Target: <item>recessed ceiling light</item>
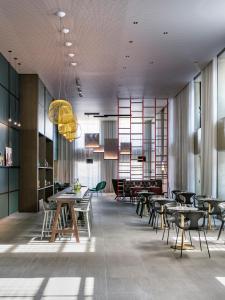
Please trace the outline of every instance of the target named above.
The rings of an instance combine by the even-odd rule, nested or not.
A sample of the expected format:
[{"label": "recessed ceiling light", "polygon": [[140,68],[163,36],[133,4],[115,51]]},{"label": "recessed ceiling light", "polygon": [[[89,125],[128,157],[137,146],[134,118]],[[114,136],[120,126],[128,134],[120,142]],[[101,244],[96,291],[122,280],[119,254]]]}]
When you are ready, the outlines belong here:
[{"label": "recessed ceiling light", "polygon": [[71,57],[71,58],[75,56],[75,54],[73,53],[69,53],[68,56]]},{"label": "recessed ceiling light", "polygon": [[131,41],[130,39],[129,43],[133,43],[132,39]]},{"label": "recessed ceiling light", "polygon": [[68,34],[70,30],[68,29],[70,28],[63,28],[62,31],[64,34]]},{"label": "recessed ceiling light", "polygon": [[58,17],[62,18],[66,16],[66,13],[63,11],[57,11],[56,14]]},{"label": "recessed ceiling light", "polygon": [[8,122],[12,122],[12,119],[10,118],[9,117]]},{"label": "recessed ceiling light", "polygon": [[70,41],[66,42],[65,41],[65,46],[70,47],[72,46],[72,42],[68,42]]},{"label": "recessed ceiling light", "polygon": [[17,122],[14,122],[14,125],[17,125]]},{"label": "recessed ceiling light", "polygon": [[167,35],[169,33],[166,31],[162,33],[165,35]]},{"label": "recessed ceiling light", "polygon": [[17,127],[21,127],[21,124],[20,123],[16,124],[19,126]]},{"label": "recessed ceiling light", "polygon": [[126,66],[123,66],[123,69],[126,69]]},{"label": "recessed ceiling light", "polygon": [[77,62],[71,62],[72,67],[73,66],[77,66]]},{"label": "recessed ceiling light", "polygon": [[130,58],[130,56],[128,55],[126,55],[125,58]]},{"label": "recessed ceiling light", "polygon": [[136,24],[134,25],[138,24],[138,21],[134,21],[133,24]]},{"label": "recessed ceiling light", "polygon": [[150,64],[154,64],[154,61],[150,61],[149,65]]}]

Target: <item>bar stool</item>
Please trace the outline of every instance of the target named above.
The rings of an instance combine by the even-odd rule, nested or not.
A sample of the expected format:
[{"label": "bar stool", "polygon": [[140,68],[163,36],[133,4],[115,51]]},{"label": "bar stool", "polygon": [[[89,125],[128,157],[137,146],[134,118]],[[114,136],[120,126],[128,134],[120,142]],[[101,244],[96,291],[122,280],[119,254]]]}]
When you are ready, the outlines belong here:
[{"label": "bar stool", "polygon": [[88,235],[89,241],[91,237],[92,218],[92,207],[91,202],[92,194],[89,195],[86,195],[80,202],[76,204],[74,208],[75,212],[80,214],[83,215],[86,224]]},{"label": "bar stool", "polygon": [[[54,216],[56,211],[55,209],[51,209],[48,207],[46,202],[42,199],[38,201],[41,208],[43,208],[44,216],[42,225],[41,240],[47,235],[50,235],[52,231],[52,227]],[[61,216],[59,219],[59,229],[63,228],[62,227]]]}]

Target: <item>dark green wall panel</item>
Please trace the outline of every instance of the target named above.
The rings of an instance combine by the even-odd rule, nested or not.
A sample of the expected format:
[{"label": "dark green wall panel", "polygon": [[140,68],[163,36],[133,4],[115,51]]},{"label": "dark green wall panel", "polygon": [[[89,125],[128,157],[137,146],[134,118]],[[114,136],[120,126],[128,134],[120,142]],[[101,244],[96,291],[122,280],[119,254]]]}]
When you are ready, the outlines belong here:
[{"label": "dark green wall panel", "polygon": [[3,194],[5,195],[0,195],[0,218],[2,218],[8,216],[8,194]]},{"label": "dark green wall panel", "polygon": [[19,96],[19,77],[16,71],[10,66],[10,82],[9,84],[10,92],[18,98]]},{"label": "dark green wall panel", "polygon": [[9,99],[7,90],[5,89],[1,86],[0,87],[0,122],[6,123],[8,122],[9,110]]},{"label": "dark green wall panel", "polygon": [[8,144],[8,127],[6,125],[0,124],[0,151],[3,155],[5,152],[5,148]]},{"label": "dark green wall panel", "polygon": [[18,211],[19,196],[19,192],[13,192],[9,193],[9,214],[13,213],[17,211]]},{"label": "dark green wall panel", "polygon": [[3,193],[7,193],[8,191],[8,168],[0,168],[0,194]]},{"label": "dark green wall panel", "polygon": [[0,83],[6,88],[8,88],[8,63],[6,59],[0,54]]},{"label": "dark green wall panel", "polygon": [[[20,132],[16,129],[9,126],[8,118],[11,118],[13,123],[16,122],[20,122],[19,109],[19,75],[15,70],[0,53],[0,151],[4,156],[5,152],[5,147],[9,146],[12,148],[13,164],[15,166],[19,166],[19,140]],[[0,218],[18,210],[18,192],[11,192],[19,189],[19,168],[14,168],[0,167]]]},{"label": "dark green wall panel", "polygon": [[19,188],[19,169],[17,168],[10,168],[9,171],[9,191],[11,191],[18,190]]},{"label": "dark green wall panel", "polygon": [[14,96],[10,95],[10,118],[11,118],[13,122],[19,122],[19,101]]},{"label": "dark green wall panel", "polygon": [[9,128],[9,147],[13,148],[12,149],[12,153],[13,165],[15,166],[19,166],[19,135],[19,131],[15,129],[11,128]]}]

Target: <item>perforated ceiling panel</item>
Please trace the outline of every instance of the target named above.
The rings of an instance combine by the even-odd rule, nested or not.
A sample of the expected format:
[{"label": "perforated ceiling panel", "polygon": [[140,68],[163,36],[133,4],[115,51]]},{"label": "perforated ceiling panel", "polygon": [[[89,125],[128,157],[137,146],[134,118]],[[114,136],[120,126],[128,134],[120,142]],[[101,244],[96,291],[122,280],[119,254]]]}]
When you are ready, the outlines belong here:
[{"label": "perforated ceiling panel", "polygon": [[[60,77],[61,79],[61,92],[63,96],[73,98],[76,111],[80,112],[89,111],[98,111],[102,113],[111,113],[116,111],[116,96],[138,96],[153,97],[172,96],[189,81],[197,71],[194,61],[199,61],[199,65],[203,66],[224,47],[225,17],[224,19],[225,4],[224,0],[213,1],[209,0],[173,0],[167,1],[161,0],[48,0],[0,0],[0,50],[9,60],[8,49],[13,50],[12,61],[14,56],[18,57],[22,64],[20,71],[24,73],[38,73],[55,97],[59,95]],[[74,43],[71,49],[64,48],[59,32],[59,22],[54,13],[59,9],[64,10],[67,14],[63,21],[64,25],[72,32],[66,37]],[[79,99],[75,85],[76,72],[81,81],[84,97]],[[76,54],[74,60],[78,62],[77,67],[70,67],[70,58],[66,55],[72,50]],[[138,24],[132,23],[138,20]],[[167,30],[167,35],[163,34]]]}]

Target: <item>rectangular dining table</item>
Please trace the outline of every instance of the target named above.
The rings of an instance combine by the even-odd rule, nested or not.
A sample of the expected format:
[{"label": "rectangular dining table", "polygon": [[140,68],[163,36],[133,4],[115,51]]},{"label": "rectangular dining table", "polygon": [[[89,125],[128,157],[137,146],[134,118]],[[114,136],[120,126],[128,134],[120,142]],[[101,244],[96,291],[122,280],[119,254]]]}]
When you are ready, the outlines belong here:
[{"label": "rectangular dining table", "polygon": [[[54,242],[57,234],[61,234],[72,233],[76,239],[77,242],[79,242],[79,236],[76,215],[74,209],[74,205],[83,199],[88,190],[88,188],[87,187],[83,187],[78,191],[73,191],[72,187],[69,187],[61,191],[56,194],[49,197],[48,200],[50,202],[56,202],[56,211],[54,217],[52,228],[52,233],[51,235],[50,242]],[[60,229],[58,228],[58,224],[61,212],[61,208],[66,205],[67,205],[69,209],[69,213],[71,221],[71,223],[69,227]]]}]

